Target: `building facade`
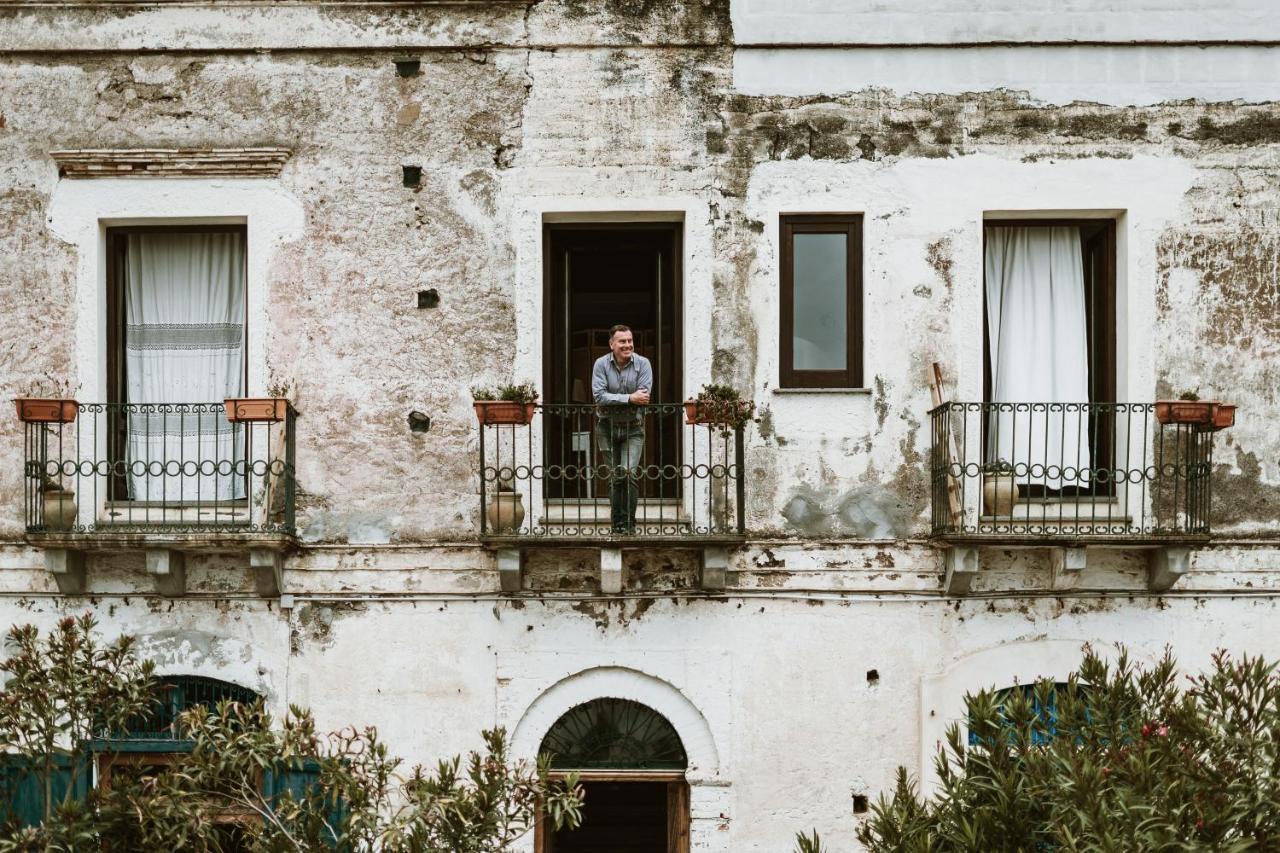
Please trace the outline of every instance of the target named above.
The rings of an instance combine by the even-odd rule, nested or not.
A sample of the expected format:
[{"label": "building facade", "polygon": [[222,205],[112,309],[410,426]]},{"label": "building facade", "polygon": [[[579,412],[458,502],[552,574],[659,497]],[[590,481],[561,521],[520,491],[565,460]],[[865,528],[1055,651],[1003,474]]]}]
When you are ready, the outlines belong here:
[{"label": "building facade", "polygon": [[[549,745],[591,769],[595,802],[632,804],[597,817],[596,827],[669,850],[777,851],[809,827],[846,851],[865,806],[903,764],[925,776],[946,724],[962,720],[965,691],[1067,675],[1085,641],[1153,658],[1167,646],[1193,671],[1218,647],[1280,656],[1280,435],[1273,427],[1280,381],[1280,22],[1262,1],[1066,2],[1051,10],[991,2],[533,0],[0,2],[1,387],[6,397],[46,399],[0,421],[0,613],[5,625],[94,610],[108,634],[134,633],[165,675],[207,677],[314,710],[321,725],[372,724],[411,762],[477,747],[481,727],[505,725],[526,757]],[[654,403],[635,415],[645,438],[641,464],[622,472],[602,463],[600,426],[614,417],[590,402],[590,366],[620,322],[654,365]],[[529,381],[542,397],[527,422],[482,424],[471,389]],[[747,423],[692,424],[680,403],[708,382],[731,386],[755,406]],[[609,480],[631,476],[639,503],[633,532],[613,531]],[[574,734],[593,727],[634,736],[591,751]],[[529,849],[589,850],[542,832]],[[1160,406],[1185,394],[1205,405]]]}]

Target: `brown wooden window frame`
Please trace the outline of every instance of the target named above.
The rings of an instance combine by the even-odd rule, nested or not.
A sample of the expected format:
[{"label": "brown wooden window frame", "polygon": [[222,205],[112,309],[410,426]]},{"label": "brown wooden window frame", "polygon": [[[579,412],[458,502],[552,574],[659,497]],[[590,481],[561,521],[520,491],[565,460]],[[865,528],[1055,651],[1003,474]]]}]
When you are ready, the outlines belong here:
[{"label": "brown wooden window frame", "polygon": [[[844,213],[828,214],[784,214],[780,216],[780,342],[779,388],[808,388],[857,389],[863,387],[863,336],[862,332],[863,302],[862,240],[863,214]],[[796,234],[816,234],[821,233],[846,233],[846,367],[842,370],[797,370],[794,366],[794,238]]]}]

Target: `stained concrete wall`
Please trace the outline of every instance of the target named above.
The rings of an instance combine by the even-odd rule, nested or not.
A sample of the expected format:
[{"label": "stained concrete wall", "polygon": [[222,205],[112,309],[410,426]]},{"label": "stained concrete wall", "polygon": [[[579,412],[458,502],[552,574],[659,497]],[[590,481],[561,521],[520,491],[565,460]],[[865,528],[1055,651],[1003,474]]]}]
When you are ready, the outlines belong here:
[{"label": "stained concrete wall", "polygon": [[[922,767],[936,737],[921,697],[930,684],[946,695],[1059,664],[1045,641],[1123,640],[1152,655],[1168,640],[1193,668],[1217,645],[1267,652],[1280,568],[1280,438],[1273,429],[1280,334],[1274,229],[1280,126],[1265,64],[1228,80],[1207,100],[1121,97],[1087,76],[1073,76],[1064,105],[1020,86],[932,84],[892,85],[860,70],[861,53],[838,51],[844,70],[821,83],[775,64],[770,85],[748,83],[746,38],[742,4],[534,3],[174,6],[0,5],[0,76],[0,247],[10,272],[0,280],[0,393],[101,393],[96,220],[195,215],[209,197],[264,236],[252,391],[292,381],[298,406],[301,548],[285,564],[292,611],[253,595],[243,554],[192,557],[186,600],[152,599],[139,554],[89,556],[89,597],[62,599],[22,535],[21,432],[10,418],[0,428],[0,624],[94,608],[110,632],[140,632],[167,672],[199,671],[314,707],[324,723],[373,722],[411,759],[472,746],[480,723],[517,725],[544,692],[580,671],[614,668],[667,684],[697,710],[715,739],[720,763],[697,782],[695,838],[705,850],[777,850],[810,825],[852,850],[850,794],[880,790],[898,763]],[[1138,402],[1190,388],[1241,404],[1237,427],[1219,435],[1213,493],[1218,545],[1194,553],[1191,574],[1166,596],[1148,595],[1141,551],[1096,551],[1082,577],[1054,581],[1045,551],[989,552],[974,601],[944,597],[939,552],[928,544],[928,363],[942,361],[957,398],[981,395],[981,223],[985,214],[1017,210],[1115,216],[1121,237],[1121,393]],[[600,596],[598,551],[532,552],[522,595],[499,597],[492,555],[478,545],[477,449],[469,386],[541,375],[541,224],[547,216],[614,212],[685,222],[686,389],[714,379],[749,389],[761,408],[748,440],[750,544],[734,553],[725,596],[697,590],[697,553],[678,549],[629,550],[626,595]],[[777,216],[802,210],[864,213],[867,389],[817,396],[777,391]],[[59,180],[51,149],[283,146],[293,152],[279,178],[166,184],[140,179],[107,184]],[[1021,664],[973,656],[1023,642]],[[420,57],[421,76],[397,78],[393,58]],[[432,416],[429,433],[411,433],[404,418],[414,408]],[[401,186],[401,165],[423,167],[421,189]],[[417,310],[416,291],[437,288],[440,307]],[[1245,18],[1221,15],[1226,39]],[[1187,85],[1200,85],[1204,66],[1189,67]]]}]

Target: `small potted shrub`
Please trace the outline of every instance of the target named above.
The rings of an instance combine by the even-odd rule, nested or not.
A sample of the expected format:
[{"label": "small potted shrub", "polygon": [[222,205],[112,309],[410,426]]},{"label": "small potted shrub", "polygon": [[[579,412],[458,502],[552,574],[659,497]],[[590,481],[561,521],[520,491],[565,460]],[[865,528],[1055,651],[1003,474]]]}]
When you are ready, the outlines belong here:
[{"label": "small potted shrub", "polygon": [[[1188,391],[1181,394],[1177,400],[1163,400],[1155,402],[1155,415],[1158,422],[1165,425],[1174,424],[1185,424],[1194,425],[1204,428],[1213,428],[1219,403],[1215,401],[1202,401],[1195,392]],[[1234,420],[1234,407],[1232,407],[1232,420]]]},{"label": "small potted shrub", "polygon": [[61,532],[71,531],[77,519],[78,510],[73,491],[64,487],[52,477],[46,475],[42,478],[40,487],[43,525],[46,530]]},{"label": "small potted shrub", "polygon": [[1019,499],[1019,492],[1014,477],[1013,466],[1006,460],[1002,458],[983,465],[983,505],[985,514],[992,516],[1010,516]]},{"label": "small potted shrub", "polygon": [[78,413],[78,403],[75,399],[27,397],[15,398],[18,419],[25,423],[70,423],[75,421]]},{"label": "small potted shrub", "polygon": [[684,403],[687,424],[712,424],[735,428],[743,425],[750,420],[754,412],[754,402],[743,400],[736,390],[730,386],[717,384],[706,384],[697,395]]},{"label": "small potted shrub", "polygon": [[472,392],[474,407],[479,423],[483,425],[510,424],[519,425],[527,425],[531,423],[538,401],[537,390],[531,381],[520,384],[509,384],[496,387],[473,387]]},{"label": "small potted shrub", "polygon": [[516,491],[510,480],[499,480],[496,487],[496,492],[492,492],[487,510],[490,531],[497,534],[514,533],[520,529],[525,518],[525,511],[522,500],[523,495]]}]

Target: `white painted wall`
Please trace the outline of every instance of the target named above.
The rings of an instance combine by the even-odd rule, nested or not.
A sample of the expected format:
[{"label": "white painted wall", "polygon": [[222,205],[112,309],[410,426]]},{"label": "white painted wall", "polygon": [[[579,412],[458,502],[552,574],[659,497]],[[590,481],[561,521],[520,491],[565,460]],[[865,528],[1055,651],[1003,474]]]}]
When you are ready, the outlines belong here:
[{"label": "white painted wall", "polygon": [[736,42],[744,44],[761,43],[942,44],[1000,41],[1104,41],[1108,42],[1209,40],[1252,41],[1280,38],[1280,19],[1271,0],[1222,0],[1210,4],[1199,0],[1062,0],[1052,3],[1033,3],[1022,0],[891,0],[732,0],[732,17]]},{"label": "white painted wall", "polygon": [[1087,639],[1105,651],[1121,638],[1139,659],[1156,659],[1168,642],[1188,673],[1206,666],[1211,649],[1224,646],[1280,657],[1280,637],[1272,630],[1279,604],[1274,597],[1245,600],[1210,594],[1155,602],[1080,597],[1068,608],[1054,598],[947,602],[922,598],[819,600],[802,594],[750,600],[732,595],[722,601],[593,601],[576,610],[557,603],[472,601],[447,598],[356,603],[303,598],[289,615],[257,602],[175,601],[158,621],[154,601],[110,597],[95,605],[0,599],[0,624],[32,622],[48,628],[63,611],[98,610],[108,634],[135,632],[165,673],[197,673],[263,691],[277,713],[292,702],[313,708],[322,727],[375,724],[393,751],[416,763],[480,746],[479,729],[501,724],[513,733],[517,755],[530,756],[561,712],[593,697],[618,696],[644,702],[664,714],[680,734],[690,758],[694,849],[711,853],[773,853],[789,849],[795,832],[816,827],[839,853],[855,850],[852,794],[874,795],[891,784],[896,767],[925,768],[944,727],[963,718],[963,692],[1027,682],[1037,676],[1065,677]]},{"label": "white painted wall", "polygon": [[901,94],[924,93],[959,94],[1003,89],[1027,93],[1032,100],[1056,105],[1080,101],[1117,105],[1144,105],[1184,99],[1266,101],[1280,99],[1280,47],[1260,46],[1191,47],[1187,46],[1033,46],[1027,47],[981,46],[973,47],[869,47],[863,48],[739,49],[734,56],[734,84],[741,93],[761,95],[790,95],[835,94],[874,88]]}]

